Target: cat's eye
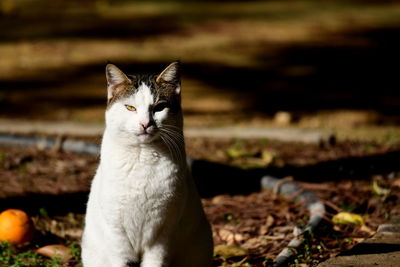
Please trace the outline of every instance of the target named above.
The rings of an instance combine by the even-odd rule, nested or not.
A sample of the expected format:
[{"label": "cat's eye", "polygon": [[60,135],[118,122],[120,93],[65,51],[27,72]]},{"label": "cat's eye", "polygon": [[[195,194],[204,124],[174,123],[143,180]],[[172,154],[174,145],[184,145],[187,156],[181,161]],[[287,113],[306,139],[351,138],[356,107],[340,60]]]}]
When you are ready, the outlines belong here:
[{"label": "cat's eye", "polygon": [[168,103],[165,101],[164,101],[157,103],[153,108],[153,112],[159,112],[163,110],[168,107]]},{"label": "cat's eye", "polygon": [[132,111],[136,111],[136,108],[133,106],[129,105],[125,105],[125,108],[126,106],[127,110]]}]

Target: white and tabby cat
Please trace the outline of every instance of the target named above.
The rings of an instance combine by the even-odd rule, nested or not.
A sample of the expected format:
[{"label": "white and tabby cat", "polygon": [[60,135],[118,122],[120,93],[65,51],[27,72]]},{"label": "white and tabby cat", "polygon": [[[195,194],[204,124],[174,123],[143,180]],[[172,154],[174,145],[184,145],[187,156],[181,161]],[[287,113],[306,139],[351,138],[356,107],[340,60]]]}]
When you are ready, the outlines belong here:
[{"label": "white and tabby cat", "polygon": [[183,123],[181,105],[181,91],[178,62],[173,62],[160,75],[146,75],[128,76],[112,64],[107,65],[106,72],[108,87],[108,104],[106,112],[106,126],[102,141],[100,163],[92,184],[87,209],[82,245],[82,257],[84,267],[118,267],[131,266],[154,267],[163,266],[186,267],[202,267],[209,266],[213,248],[211,231],[203,210],[202,205],[186,163],[183,134]]}]

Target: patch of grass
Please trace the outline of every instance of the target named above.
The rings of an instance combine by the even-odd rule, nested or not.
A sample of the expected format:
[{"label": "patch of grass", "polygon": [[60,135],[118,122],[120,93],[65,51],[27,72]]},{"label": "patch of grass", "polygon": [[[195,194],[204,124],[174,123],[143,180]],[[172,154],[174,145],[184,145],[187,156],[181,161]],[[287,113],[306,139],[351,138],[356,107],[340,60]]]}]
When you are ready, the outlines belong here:
[{"label": "patch of grass", "polygon": [[314,266],[315,264],[315,259],[313,259],[313,255],[316,254],[321,253],[323,249],[321,245],[319,244],[318,244],[313,232],[310,230],[306,230],[303,235],[302,238],[303,243],[301,247],[295,251],[295,256],[292,263],[289,265],[293,267],[302,266],[305,264],[308,266]]},{"label": "patch of grass", "polygon": [[48,219],[49,218],[48,213],[45,207],[41,207],[40,209],[39,207],[39,212],[38,212],[40,217]]},{"label": "patch of grass", "polygon": [[[37,253],[32,250],[24,250],[14,247],[10,243],[6,242],[0,242],[0,266],[17,267],[56,267],[63,266],[63,259],[56,257],[52,258],[48,258],[41,255]],[[81,257],[79,245],[75,242],[72,242],[69,246],[71,249],[72,256],[73,266],[78,267],[83,265],[79,262]]]},{"label": "patch of grass", "polygon": [[0,266],[20,267],[39,266],[53,266],[51,265],[43,265],[44,261],[43,257],[36,253],[29,251],[18,253],[15,248],[14,248],[7,242],[0,242]]},{"label": "patch of grass", "polygon": [[72,242],[69,246],[71,250],[72,259],[78,261],[81,259],[81,249],[80,245],[76,242]]},{"label": "patch of grass", "polygon": [[344,211],[349,212],[353,212],[357,207],[357,206],[353,204],[348,204],[344,203],[339,207]]}]

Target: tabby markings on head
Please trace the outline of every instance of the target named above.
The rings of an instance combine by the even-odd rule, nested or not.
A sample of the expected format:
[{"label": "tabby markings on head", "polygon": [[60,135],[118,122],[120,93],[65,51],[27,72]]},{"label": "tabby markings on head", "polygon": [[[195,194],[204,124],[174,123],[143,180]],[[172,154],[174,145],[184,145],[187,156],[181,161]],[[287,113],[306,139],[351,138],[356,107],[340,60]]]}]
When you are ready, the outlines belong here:
[{"label": "tabby markings on head", "polygon": [[109,109],[115,102],[128,97],[138,92],[138,91],[141,86],[149,88],[151,94],[154,98],[154,103],[162,101],[168,102],[172,111],[180,110],[180,101],[181,103],[180,92],[179,62],[174,62],[167,67],[160,75],[127,75],[114,65],[109,63],[106,68],[106,74],[108,86],[108,102],[107,109]]}]

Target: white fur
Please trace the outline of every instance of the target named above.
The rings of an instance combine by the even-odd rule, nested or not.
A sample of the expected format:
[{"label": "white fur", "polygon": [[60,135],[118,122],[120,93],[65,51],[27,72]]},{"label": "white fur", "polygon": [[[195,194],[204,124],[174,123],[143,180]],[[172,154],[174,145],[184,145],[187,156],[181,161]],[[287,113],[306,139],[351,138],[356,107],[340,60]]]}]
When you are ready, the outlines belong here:
[{"label": "white fur", "polygon": [[[177,160],[162,140],[157,128],[167,123],[180,120],[171,119],[168,107],[153,114],[149,109],[154,103],[154,99],[149,88],[143,83],[134,95],[113,104],[106,112],[106,127],[102,141],[100,165],[92,183],[87,209],[82,245],[82,257],[84,267],[125,267],[129,261],[140,262],[142,267],[172,266],[177,267],[204,267],[209,265],[212,254],[212,239],[210,227],[205,217],[198,194],[185,162]],[[143,134],[143,129],[140,124],[152,119],[155,125],[146,130],[151,134]],[[185,157],[183,140],[179,146],[181,156]],[[136,111],[128,111],[125,105],[135,106]]]}]

